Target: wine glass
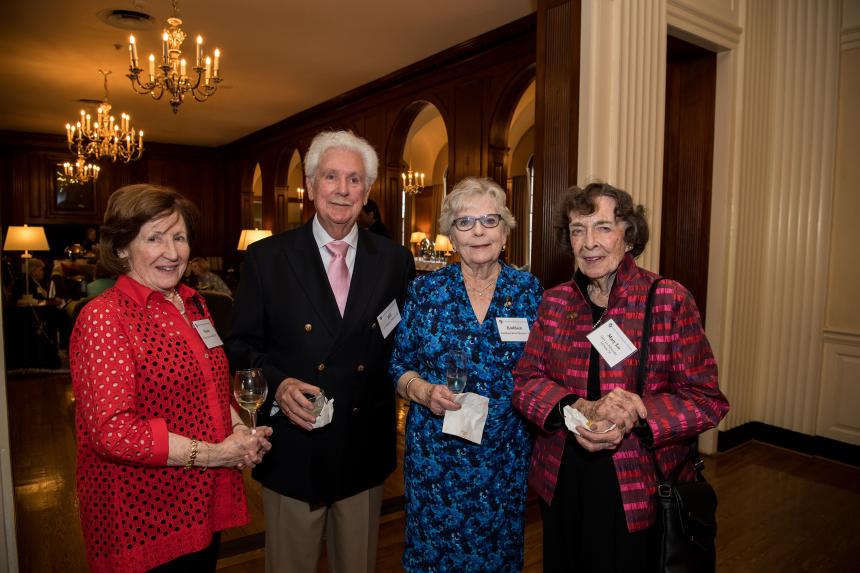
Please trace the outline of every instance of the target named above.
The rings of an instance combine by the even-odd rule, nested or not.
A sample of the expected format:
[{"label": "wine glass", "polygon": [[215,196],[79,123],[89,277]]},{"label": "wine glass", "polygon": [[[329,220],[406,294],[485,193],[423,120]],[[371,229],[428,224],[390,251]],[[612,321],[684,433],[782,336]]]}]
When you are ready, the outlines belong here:
[{"label": "wine glass", "polygon": [[458,350],[453,350],[448,353],[446,373],[446,383],[449,389],[454,393],[462,393],[466,385],[468,373],[468,356],[465,352]]},{"label": "wine glass", "polygon": [[255,433],[256,425],[256,412],[263,404],[266,398],[268,390],[266,381],[262,373],[261,369],[257,368],[249,369],[237,370],[234,379],[234,395],[239,405],[250,414],[250,420],[251,434]]}]

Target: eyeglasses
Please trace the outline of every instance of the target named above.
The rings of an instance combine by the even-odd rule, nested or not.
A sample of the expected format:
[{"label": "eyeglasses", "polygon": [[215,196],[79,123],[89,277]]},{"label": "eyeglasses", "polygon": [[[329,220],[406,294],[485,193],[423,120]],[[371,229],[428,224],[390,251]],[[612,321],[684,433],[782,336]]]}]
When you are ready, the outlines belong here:
[{"label": "eyeglasses", "polygon": [[466,216],[455,219],[453,222],[455,228],[460,231],[466,231],[471,230],[475,225],[479,221],[484,228],[494,228],[498,226],[502,218],[500,214],[486,214],[480,217]]}]

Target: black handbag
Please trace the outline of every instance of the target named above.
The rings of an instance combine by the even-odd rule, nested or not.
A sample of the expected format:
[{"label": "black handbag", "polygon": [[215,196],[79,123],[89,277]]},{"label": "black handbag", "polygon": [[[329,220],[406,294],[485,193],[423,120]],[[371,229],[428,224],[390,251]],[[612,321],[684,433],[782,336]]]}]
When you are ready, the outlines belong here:
[{"label": "black handbag", "polygon": [[[704,464],[697,454],[697,449],[693,445],[690,457],[684,460],[668,477],[664,476],[652,452],[659,482],[657,490],[657,520],[654,537],[656,542],[655,571],[669,573],[707,573],[715,571],[715,550],[717,497],[713,488],[702,475]],[[651,312],[654,294],[660,278],[651,285],[647,298],[637,380],[637,394],[643,394],[648,357],[648,346],[651,328]],[[694,460],[695,481],[687,483],[675,483],[684,465]]]}]

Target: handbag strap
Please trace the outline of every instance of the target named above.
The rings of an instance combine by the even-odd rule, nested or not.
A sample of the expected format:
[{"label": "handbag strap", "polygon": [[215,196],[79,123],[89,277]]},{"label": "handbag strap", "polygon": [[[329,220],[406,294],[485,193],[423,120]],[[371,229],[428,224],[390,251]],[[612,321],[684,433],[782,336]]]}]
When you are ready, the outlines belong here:
[{"label": "handbag strap", "polygon": [[646,300],[645,313],[644,317],[642,338],[640,346],[639,362],[636,385],[636,393],[641,396],[644,391],[644,384],[647,373],[648,353],[648,349],[651,330],[651,318],[653,301],[657,287],[663,277],[658,277],[650,286]]},{"label": "handbag strap", "polygon": [[[643,324],[643,332],[640,347],[640,357],[636,384],[637,390],[637,394],[642,395],[644,391],[644,384],[647,373],[648,353],[648,349],[651,331],[651,317],[654,297],[658,286],[663,277],[658,277],[651,285],[647,295],[645,312]],[[654,462],[655,469],[660,482],[666,482],[674,484],[684,464],[679,464],[673,472],[668,477],[664,476],[656,457],[655,453],[651,451]],[[699,457],[698,461],[693,463],[693,467],[696,472],[697,476],[701,477],[701,472],[703,465],[702,461]],[[697,459],[697,447],[695,443],[691,446],[690,456],[693,460]]]}]

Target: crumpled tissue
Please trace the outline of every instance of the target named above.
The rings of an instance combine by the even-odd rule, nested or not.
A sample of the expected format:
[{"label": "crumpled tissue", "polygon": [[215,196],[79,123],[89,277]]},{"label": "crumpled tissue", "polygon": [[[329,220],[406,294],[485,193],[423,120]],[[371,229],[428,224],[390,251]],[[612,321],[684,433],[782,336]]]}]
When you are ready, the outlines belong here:
[{"label": "crumpled tissue", "polygon": [[446,410],[444,417],[442,431],[447,434],[458,436],[474,443],[480,444],[488,413],[489,398],[473,393],[468,392],[453,395],[453,400],[462,406],[460,410]]},{"label": "crumpled tissue", "polygon": [[334,416],[334,398],[326,400],[324,405],[313,426],[313,428],[320,428],[330,424]]},{"label": "crumpled tissue", "polygon": [[[585,415],[570,405],[568,405],[563,408],[564,421],[567,428],[576,435],[581,435],[577,429],[580,426],[590,431],[595,432],[590,426],[594,424],[594,422],[590,422]],[[606,433],[616,428],[616,424],[612,424],[609,428],[596,433]]]}]

